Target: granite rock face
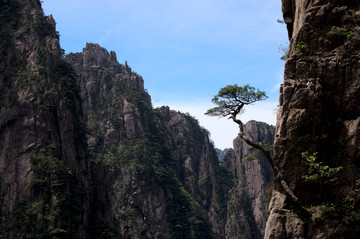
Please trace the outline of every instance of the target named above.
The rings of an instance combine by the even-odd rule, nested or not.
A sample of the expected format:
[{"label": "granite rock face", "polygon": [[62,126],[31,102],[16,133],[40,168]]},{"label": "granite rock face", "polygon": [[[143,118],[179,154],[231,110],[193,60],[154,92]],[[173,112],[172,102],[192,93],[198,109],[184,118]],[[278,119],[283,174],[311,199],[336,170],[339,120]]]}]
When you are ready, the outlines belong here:
[{"label": "granite rock face", "polygon": [[91,186],[90,163],[87,157],[87,151],[80,99],[73,69],[67,63],[63,61],[58,36],[55,30],[55,21],[51,16],[45,17],[41,8],[40,1],[35,0],[23,1],[1,1],[0,21],[1,26],[0,31],[0,187],[0,229],[2,238],[48,238],[52,235],[64,238],[85,238],[88,229],[89,209],[91,194]]},{"label": "granite rock face", "polygon": [[[151,107],[151,99],[144,89],[144,82],[141,76],[132,72],[130,66],[118,64],[115,52],[110,52],[96,44],[87,43],[82,53],[71,53],[65,56],[65,60],[71,64],[78,74],[78,84],[81,90],[81,96],[83,100],[83,108],[90,133],[88,139],[88,145],[96,151],[96,142],[103,141],[107,146],[126,138],[135,138],[145,133],[148,129],[146,124],[146,120],[150,116],[142,115],[147,113],[137,108],[136,102],[132,102],[137,96],[139,101],[146,106]],[[91,131],[98,131],[101,130],[101,139],[92,135]]]},{"label": "granite rock face", "polygon": [[[126,64],[122,65],[117,62],[115,53],[110,53],[96,44],[87,44],[82,53],[72,53],[64,57],[77,71],[84,112],[88,131],[88,143],[97,164],[97,174],[94,200],[101,206],[93,213],[104,220],[107,228],[112,224],[115,228],[114,232],[124,237],[139,238],[150,238],[161,235],[180,236],[194,238],[204,237],[209,238],[236,238],[244,233],[251,238],[259,238],[262,232],[266,214],[263,210],[267,207],[264,191],[271,178],[271,172],[268,176],[266,163],[256,160],[248,165],[243,158],[251,154],[251,149],[238,139],[233,163],[242,170],[232,176],[226,169],[219,164],[218,158],[207,131],[199,126],[197,120],[190,116],[164,107],[152,109],[150,97],[145,91],[142,78],[131,70]],[[246,125],[249,135],[265,143],[272,143],[271,127],[259,123],[251,122]],[[234,188],[234,176],[243,183],[247,182],[244,188]],[[241,227],[239,232],[233,233],[231,227]],[[174,210],[180,208],[188,208],[188,212]],[[229,224],[229,217],[235,217],[234,223]],[[244,228],[234,224],[236,223],[249,225]],[[233,198],[231,206],[227,205],[231,196]],[[99,232],[105,228],[99,228],[95,234]],[[180,224],[183,230],[176,229]],[[174,211],[182,215],[173,215]],[[252,181],[250,177],[259,178]],[[254,210],[247,210],[253,206]]]},{"label": "granite rock face", "polygon": [[177,176],[181,181],[186,189],[192,196],[205,210],[211,223],[215,238],[225,238],[225,227],[227,215],[227,203],[229,199],[228,191],[234,186],[233,177],[225,168],[220,166],[216,151],[213,145],[210,141],[208,131],[200,126],[197,120],[189,115],[172,110],[167,107],[162,107],[157,109],[161,115],[161,119],[165,124],[170,133],[173,138],[177,157]]},{"label": "granite rock face", "polygon": [[[233,143],[234,148],[229,150],[226,154],[222,165],[230,171],[235,177],[239,184],[230,191],[230,200],[228,204],[228,218],[226,226],[226,230],[227,238],[238,238],[242,235],[247,235],[247,238],[262,238],[268,214],[269,196],[265,193],[272,183],[273,173],[271,166],[264,156],[256,152],[256,150],[247,144],[238,136]],[[250,138],[253,142],[261,142],[262,144],[271,146],[273,143],[275,128],[265,123],[253,121],[249,121],[244,126],[246,136]]]},{"label": "granite rock face", "polygon": [[[154,132],[149,128],[154,126],[150,96],[145,92],[143,78],[132,71],[128,66],[118,63],[114,52],[110,52],[96,44],[88,43],[81,53],[71,53],[65,56],[65,60],[71,64],[78,74],[77,79],[81,94],[85,120],[87,127],[87,139],[93,160],[96,164],[97,172],[95,180],[97,184],[94,190],[96,196],[95,201],[99,204],[94,213],[99,219],[93,223],[98,224],[102,222],[103,226],[94,230],[94,234],[101,234],[105,231],[125,237],[138,238],[151,238],[155,235],[169,235],[169,225],[167,221],[167,187],[158,182],[152,172],[154,168],[149,164],[152,156],[160,149],[154,149],[150,138],[160,132]],[[160,155],[158,160],[162,160],[165,155]]]},{"label": "granite rock face", "polygon": [[[87,44],[81,53],[73,53],[63,56],[53,17],[44,17],[40,1],[0,0],[1,5],[0,16],[0,201],[0,238],[196,238],[238,238],[244,235],[248,238],[258,238],[262,232],[261,224],[265,217],[262,213],[264,184],[272,176],[260,173],[267,168],[258,160],[248,162],[242,161],[251,150],[238,141],[230,154],[235,157],[225,162],[226,168],[220,165],[207,131],[198,125],[198,121],[189,115],[171,110],[167,107],[152,109],[150,95],[145,91],[142,77],[132,71],[126,62],[120,65],[114,52],[109,52],[96,44]],[[257,140],[263,140],[266,134],[262,126],[248,123],[249,129]],[[349,130],[343,133],[352,135],[357,125],[349,123]],[[250,177],[256,178],[253,182]]]},{"label": "granite rock face", "polygon": [[[360,163],[359,137],[360,109],[359,99],[360,91],[359,64],[360,36],[359,32],[360,16],[358,1],[289,1],[283,0],[283,12],[289,33],[290,43],[288,58],[285,65],[284,82],[281,87],[275,142],[275,162],[283,174],[284,178],[297,196],[301,205],[309,210],[311,216],[303,215],[290,210],[293,206],[284,197],[279,186],[276,182],[272,200],[271,211],[266,230],[265,238],[278,238],[285,234],[287,238],[356,238],[359,211],[358,196],[353,195],[359,175]],[[309,175],[308,166],[302,156],[302,152],[316,153],[316,160],[332,168],[343,167],[339,174],[332,176],[338,179],[328,184],[323,177],[317,181],[305,182],[303,176]],[[346,201],[351,197],[353,204]],[[343,214],[341,218],[336,216],[337,213]]]},{"label": "granite rock face", "polygon": [[[220,167],[214,148],[209,139],[208,132],[199,126],[197,121],[189,115],[171,110],[167,107],[152,109],[150,97],[145,91],[142,78],[131,70],[127,64],[123,65],[117,63],[115,53],[110,53],[96,44],[87,44],[82,53],[71,53],[64,58],[76,69],[83,102],[84,111],[88,132],[88,143],[99,171],[96,178],[95,201],[101,206],[93,212],[105,222],[106,230],[110,230],[111,224],[115,229],[111,232],[129,238],[161,238],[166,235],[175,238],[224,238],[224,228],[226,217],[227,192],[232,185],[232,177],[225,169]],[[99,234],[104,228],[98,228],[95,234]]]}]

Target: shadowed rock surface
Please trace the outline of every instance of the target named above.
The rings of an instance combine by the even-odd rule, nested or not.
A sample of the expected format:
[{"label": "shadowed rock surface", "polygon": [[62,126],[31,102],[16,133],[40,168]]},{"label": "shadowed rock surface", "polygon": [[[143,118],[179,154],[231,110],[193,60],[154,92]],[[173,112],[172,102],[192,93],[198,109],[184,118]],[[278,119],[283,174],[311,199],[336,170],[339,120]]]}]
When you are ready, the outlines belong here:
[{"label": "shadowed rock surface", "polygon": [[[359,178],[360,160],[359,140],[360,136],[360,106],[359,102],[360,90],[359,65],[360,36],[359,32],[360,14],[358,1],[295,1],[283,0],[283,12],[288,28],[290,43],[288,58],[285,65],[284,81],[281,87],[275,142],[275,162],[280,169],[285,179],[299,199],[301,205],[308,208],[310,216],[304,215],[294,210],[297,206],[291,204],[281,190],[275,179],[275,186],[270,207],[271,212],[267,224],[265,238],[357,238],[359,234],[359,195],[353,195],[357,189],[356,182]],[[308,166],[302,156],[302,152],[316,153],[316,162],[321,162],[331,168],[342,167],[341,171],[332,177],[338,178],[331,183],[326,182],[324,176],[317,181],[305,182],[303,176],[316,173],[309,173]]]},{"label": "shadowed rock surface", "polygon": [[[55,20],[50,16],[44,17],[40,1],[0,0],[1,5],[0,18],[0,181],[0,238],[206,238],[259,238],[262,232],[263,210],[263,191],[266,186],[261,184],[269,174],[262,172],[266,165],[256,160],[248,163],[241,160],[252,151],[240,142],[234,143],[233,159],[228,159],[226,168],[220,165],[207,131],[190,115],[171,110],[167,107],[152,109],[150,95],[145,91],[143,78],[131,70],[126,61],[124,65],[117,62],[116,54],[108,51],[97,44],[88,43],[81,53],[71,53],[64,58],[59,43],[59,36],[55,28]],[[253,132],[257,140],[267,140],[263,125],[252,122],[249,126],[249,133]]]},{"label": "shadowed rock surface", "polygon": [[[64,58],[72,64],[78,73],[78,82],[80,86],[88,132],[88,143],[93,152],[94,160],[98,166],[103,165],[106,174],[110,175],[110,181],[102,187],[102,182],[98,184],[95,191],[101,201],[100,212],[96,212],[109,226],[114,225],[116,232],[125,237],[138,238],[150,238],[168,235],[174,238],[194,238],[207,237],[224,238],[225,232],[227,193],[233,184],[232,177],[224,168],[220,167],[214,148],[209,139],[208,132],[199,126],[197,121],[189,115],[174,111],[166,107],[153,110],[149,96],[144,89],[143,80],[126,65],[118,64],[114,51],[110,53],[96,44],[87,44],[82,53],[71,53]],[[105,202],[102,198],[109,198]]]},{"label": "shadowed rock surface", "polygon": [[[264,156],[253,148],[245,143],[239,136],[233,142],[233,148],[226,153],[222,166],[232,172],[238,183],[230,192],[229,196],[230,200],[228,204],[228,217],[226,229],[227,238],[241,238],[241,236],[246,235],[246,238],[263,238],[265,226],[268,215],[269,196],[265,193],[272,182],[273,174],[271,166]],[[261,142],[262,144],[271,146],[273,143],[275,128],[265,123],[253,121],[249,121],[244,126],[246,136],[250,138],[253,142]]]},{"label": "shadowed rock surface", "polygon": [[76,81],[76,75],[70,65],[63,61],[58,36],[55,30],[55,21],[51,16],[45,17],[41,8],[40,1],[35,0],[23,1],[6,1],[2,0],[0,14],[0,134],[0,224],[1,238],[50,238],[50,235],[63,238],[85,238],[88,228],[90,198],[92,185],[90,171],[90,162],[87,157],[87,150],[85,138],[85,128],[83,124],[80,98]]}]

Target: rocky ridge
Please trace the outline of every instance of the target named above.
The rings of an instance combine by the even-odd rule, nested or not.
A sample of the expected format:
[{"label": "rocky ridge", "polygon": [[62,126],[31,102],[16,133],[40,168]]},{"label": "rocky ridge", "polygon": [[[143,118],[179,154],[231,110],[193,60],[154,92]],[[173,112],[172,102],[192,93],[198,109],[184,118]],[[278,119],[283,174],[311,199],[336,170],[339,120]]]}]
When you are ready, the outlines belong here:
[{"label": "rocky ridge", "polygon": [[[238,182],[238,183],[229,193],[230,200],[228,204],[228,217],[226,227],[226,232],[227,238],[239,238],[245,234],[249,238],[263,238],[268,212],[269,196],[266,192],[270,190],[273,178],[273,172],[271,166],[264,156],[253,148],[245,143],[239,136],[233,141],[233,149],[230,149],[226,154],[222,165],[232,173]],[[246,136],[250,138],[253,142],[261,142],[262,144],[272,146],[275,132],[275,128],[265,123],[253,121],[249,121],[244,126]]]},{"label": "rocky ridge", "polygon": [[[82,53],[72,53],[63,58],[54,19],[43,15],[40,1],[1,0],[2,9],[0,13],[1,32],[0,51],[0,202],[0,222],[1,238],[185,238],[237,238],[240,234],[228,233],[229,218],[244,216],[240,220],[246,224],[248,219],[255,223],[257,217],[253,211],[244,213],[244,206],[251,208],[251,199],[245,192],[244,187],[239,188],[236,181],[245,182],[246,176],[237,173],[233,175],[219,164],[216,153],[206,130],[199,126],[197,120],[190,116],[165,107],[152,109],[151,99],[145,89],[142,77],[132,71],[128,64],[118,64],[115,52],[109,52],[96,44],[87,44]],[[240,230],[250,238],[257,238],[259,228],[252,222],[249,227]],[[254,175],[260,172],[261,166],[253,170]],[[227,194],[233,187],[233,193]]]},{"label": "rocky ridge", "polygon": [[[359,63],[359,50],[360,42],[359,26],[360,22],[359,1],[294,1],[282,0],[283,14],[288,29],[290,42],[288,57],[285,65],[284,82],[281,87],[274,151],[275,163],[280,169],[290,187],[299,198],[298,205],[288,200],[276,181],[270,206],[270,215],[266,226],[265,238],[357,238],[359,231],[357,226],[359,222],[359,195],[355,193],[360,185],[356,183],[359,178],[360,160],[360,152],[358,144],[360,137],[360,107],[358,99],[360,94]],[[309,167],[316,165],[307,163],[310,156],[315,158],[317,163],[328,166],[314,171],[309,171]],[[306,208],[309,213],[305,214],[292,209],[299,205]],[[339,169],[339,173],[324,176],[320,170],[330,173],[330,169]],[[310,177],[310,181],[304,181],[304,177]]]},{"label": "rocky ridge", "polygon": [[228,191],[234,186],[233,178],[229,172],[219,165],[219,161],[214,147],[210,141],[208,133],[206,129],[200,127],[198,121],[188,114],[184,114],[176,111],[171,110],[167,107],[162,107],[157,109],[160,113],[162,121],[163,121],[173,137],[176,149],[177,161],[177,175],[183,184],[185,188],[194,198],[207,212],[215,234],[215,238],[225,238],[225,228],[227,213]]},{"label": "rocky ridge", "polygon": [[[93,151],[94,160],[100,165],[104,165],[105,170],[110,176],[109,188],[97,189],[97,194],[102,198],[101,193],[110,192],[110,201],[102,201],[104,210],[102,218],[106,221],[110,214],[115,218],[109,221],[108,225],[115,223],[115,232],[125,237],[138,238],[151,238],[155,235],[168,235],[177,238],[181,236],[185,238],[212,237],[223,238],[226,213],[227,190],[232,186],[231,175],[219,166],[215,151],[209,139],[207,131],[201,128],[196,120],[189,115],[174,111],[166,107],[153,110],[151,104],[150,97],[144,89],[142,78],[131,71],[127,65],[122,65],[117,62],[115,53],[109,53],[103,48],[96,44],[87,44],[82,53],[71,53],[64,58],[78,71],[78,84],[80,85],[88,131],[88,143]],[[188,207],[188,212],[175,211]]]},{"label": "rocky ridge", "polygon": [[[248,234],[250,238],[259,238],[264,226],[264,219],[260,215],[264,214],[265,208],[263,204],[266,200],[263,196],[266,186],[260,185],[263,181],[261,174],[269,169],[258,163],[253,168],[252,177],[256,174],[261,178],[256,185],[246,185],[233,191],[240,191],[243,199],[238,201],[235,195],[232,200],[237,202],[236,210],[242,210],[246,207],[254,207],[255,211],[239,214],[242,223],[248,223],[248,216],[254,222],[237,234],[226,232],[228,213],[229,190],[235,186],[233,178],[225,168],[220,166],[215,149],[209,139],[208,132],[199,126],[197,120],[190,116],[164,107],[152,110],[150,98],[144,89],[142,78],[124,66],[116,62],[116,53],[110,53],[96,44],[87,44],[82,53],[71,53],[64,58],[78,71],[78,82],[80,86],[83,99],[83,106],[89,131],[88,136],[88,144],[94,151],[95,161],[105,165],[106,170],[112,175],[111,189],[102,189],[101,192],[112,191],[111,195],[121,195],[123,199],[111,196],[111,201],[102,203],[109,205],[115,203],[116,207],[122,208],[116,215],[114,221],[118,221],[118,232],[125,236],[136,238],[150,237],[154,235],[169,234],[169,222],[167,218],[170,188],[178,186],[165,184],[157,176],[164,170],[171,174],[173,169],[175,179],[184,186],[183,191],[187,196],[192,209],[189,218],[196,217],[202,222],[202,232],[211,232],[206,237],[225,238],[234,238],[242,234]],[[164,152],[159,145],[167,145],[168,156],[167,161],[175,165],[169,169],[164,162],[143,168],[147,160],[154,162],[148,155],[141,155],[141,166],[136,161],[136,157],[132,159],[132,163],[128,164],[124,162],[124,153],[133,158],[134,151],[127,152],[130,145],[136,145],[135,150],[140,150],[144,143],[149,144],[149,132],[152,136],[161,134],[161,140],[151,137],[151,142],[157,142],[158,145],[149,145],[151,154],[157,154],[158,149],[164,157]],[[272,140],[271,129],[265,124],[251,122],[247,124],[248,134],[254,133],[255,140],[263,140],[264,144]],[[245,151],[244,154],[235,153],[232,159],[239,167],[243,167],[245,157],[251,154],[249,147],[238,140],[237,150]],[[245,171],[235,175],[240,184],[246,180]],[[129,211],[132,211],[137,223],[137,227],[129,217]],[[248,187],[251,192],[251,196],[244,194],[244,188]],[[146,183],[141,175],[148,172],[146,180],[153,183]],[[256,198],[260,200],[251,206],[251,200]],[[129,184],[134,186],[131,190],[127,189]],[[113,213],[109,207],[107,215]],[[198,232],[192,231],[192,238]],[[119,200],[128,200],[133,199],[127,203]],[[140,228],[150,228],[146,232]],[[261,196],[254,196],[261,191]],[[169,152],[175,152],[172,157]],[[233,207],[230,212],[236,211]],[[254,226],[257,222],[259,227]]]},{"label": "rocky ridge", "polygon": [[62,60],[62,53],[59,43],[59,37],[55,30],[55,21],[51,16],[45,17],[41,8],[40,1],[32,0],[24,2],[2,0],[1,3],[0,20],[0,129],[0,224],[1,238],[49,238],[50,234],[56,237],[68,238],[72,237],[85,238],[88,229],[89,209],[92,182],[90,172],[90,162],[87,157],[87,148],[85,138],[85,128],[82,122],[81,103],[76,81],[76,75],[70,65]]}]

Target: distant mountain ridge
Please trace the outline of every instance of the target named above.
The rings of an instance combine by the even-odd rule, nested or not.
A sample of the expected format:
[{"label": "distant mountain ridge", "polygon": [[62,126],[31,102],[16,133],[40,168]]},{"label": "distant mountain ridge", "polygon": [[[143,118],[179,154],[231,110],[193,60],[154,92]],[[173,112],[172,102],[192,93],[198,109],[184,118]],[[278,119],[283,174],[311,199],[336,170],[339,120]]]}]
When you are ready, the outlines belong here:
[{"label": "distant mountain ridge", "polygon": [[229,148],[226,148],[222,150],[217,148],[214,150],[216,150],[219,160],[220,163],[222,163],[224,159],[225,154],[228,152]]}]

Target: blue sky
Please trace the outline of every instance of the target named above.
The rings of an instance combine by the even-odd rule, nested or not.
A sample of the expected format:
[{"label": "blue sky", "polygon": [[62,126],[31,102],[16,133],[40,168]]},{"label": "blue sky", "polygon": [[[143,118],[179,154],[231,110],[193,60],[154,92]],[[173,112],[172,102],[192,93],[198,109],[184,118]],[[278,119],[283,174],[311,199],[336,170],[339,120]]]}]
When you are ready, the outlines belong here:
[{"label": "blue sky", "polygon": [[232,140],[237,136],[238,128],[234,123],[228,120],[209,117],[204,115],[205,110],[212,107],[211,99],[221,87],[231,84],[243,85],[248,84],[267,92],[269,97],[266,101],[257,103],[247,108],[242,118],[244,122],[253,119],[263,121],[274,125],[276,120],[275,112],[277,107],[279,86],[282,80],[284,62],[280,60],[279,45],[287,45],[287,34],[285,25],[277,23],[277,19],[282,19],[280,0],[135,0],[104,0],[100,1],[88,0],[44,0],[43,7],[46,15],[52,14],[57,22],[57,28],[61,36],[61,47],[67,52],[80,52],[87,42],[98,43],[109,51],[116,51],[119,63],[127,62],[130,67],[144,78],[145,88],[149,91],[154,106],[168,105],[173,109],[189,113],[197,118],[202,126],[209,130],[216,147],[223,148],[232,147]]}]

